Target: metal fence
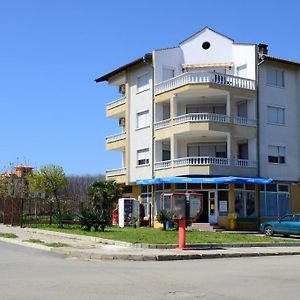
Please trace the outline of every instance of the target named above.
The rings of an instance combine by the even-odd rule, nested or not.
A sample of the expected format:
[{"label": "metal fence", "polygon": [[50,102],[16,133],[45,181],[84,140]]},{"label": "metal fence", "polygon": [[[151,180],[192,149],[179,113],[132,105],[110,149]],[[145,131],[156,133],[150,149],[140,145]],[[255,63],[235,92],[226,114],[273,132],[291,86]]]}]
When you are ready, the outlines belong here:
[{"label": "metal fence", "polygon": [[[26,199],[16,198],[7,198],[5,199],[0,199],[0,221],[8,225],[25,227],[28,226],[43,224],[47,225],[51,225],[57,222],[57,213],[58,211],[56,202],[51,199],[31,198]],[[74,224],[78,224],[78,219],[77,215],[84,209],[88,207],[88,203],[79,200],[67,199],[60,199],[61,218],[63,223]]]}]

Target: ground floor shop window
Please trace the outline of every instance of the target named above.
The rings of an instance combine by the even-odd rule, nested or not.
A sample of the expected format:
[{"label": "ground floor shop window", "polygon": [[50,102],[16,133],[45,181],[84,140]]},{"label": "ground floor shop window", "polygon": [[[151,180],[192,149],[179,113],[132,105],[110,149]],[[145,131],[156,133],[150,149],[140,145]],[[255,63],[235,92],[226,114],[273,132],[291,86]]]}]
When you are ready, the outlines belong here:
[{"label": "ground floor shop window", "polygon": [[262,186],[260,194],[260,212],[262,217],[272,217],[277,218],[289,213],[290,211],[290,197],[289,193],[288,184],[269,184],[271,185]]},{"label": "ground floor shop window", "polygon": [[246,191],[242,190],[238,191],[239,190],[235,191],[235,210],[239,218],[240,217],[255,217],[255,191]]},{"label": "ground floor shop window", "polygon": [[228,212],[228,191],[218,191],[218,204],[219,216],[227,216]]}]

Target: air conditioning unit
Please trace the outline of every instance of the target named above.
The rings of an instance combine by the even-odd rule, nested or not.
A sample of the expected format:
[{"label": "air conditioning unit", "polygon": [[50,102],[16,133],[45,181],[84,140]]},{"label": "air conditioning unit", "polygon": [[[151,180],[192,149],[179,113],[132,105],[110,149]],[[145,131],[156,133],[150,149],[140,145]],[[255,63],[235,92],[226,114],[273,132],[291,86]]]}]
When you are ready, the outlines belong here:
[{"label": "air conditioning unit", "polygon": [[125,84],[123,84],[119,86],[119,93],[122,93],[120,94],[125,95],[126,89],[126,88]]},{"label": "air conditioning unit", "polygon": [[119,121],[119,126],[121,127],[125,127],[125,118],[120,118]]}]

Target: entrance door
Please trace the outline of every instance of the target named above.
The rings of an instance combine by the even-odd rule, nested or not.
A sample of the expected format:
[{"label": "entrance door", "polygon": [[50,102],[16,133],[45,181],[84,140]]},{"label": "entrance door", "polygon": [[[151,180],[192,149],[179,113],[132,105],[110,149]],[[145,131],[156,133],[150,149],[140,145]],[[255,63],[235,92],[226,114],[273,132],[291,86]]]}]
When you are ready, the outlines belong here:
[{"label": "entrance door", "polygon": [[196,191],[194,192],[199,193],[203,195],[203,211],[201,215],[195,220],[195,223],[208,223],[208,192],[206,191]]},{"label": "entrance door", "polygon": [[217,198],[217,192],[215,191],[209,191],[208,194],[209,212],[209,223],[213,223],[211,224],[217,223],[218,213],[218,207],[217,203],[218,199]]}]

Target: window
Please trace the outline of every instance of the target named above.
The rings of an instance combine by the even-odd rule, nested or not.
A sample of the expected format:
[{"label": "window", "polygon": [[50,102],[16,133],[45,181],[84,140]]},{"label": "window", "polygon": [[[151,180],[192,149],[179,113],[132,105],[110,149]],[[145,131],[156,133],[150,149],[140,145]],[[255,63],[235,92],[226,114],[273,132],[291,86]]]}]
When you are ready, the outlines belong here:
[{"label": "window", "polygon": [[273,68],[269,68],[268,70],[267,68],[267,84],[270,85],[278,87],[284,87],[284,71],[277,69]]},{"label": "window", "polygon": [[137,150],[137,165],[145,165],[149,164],[149,148],[147,148],[143,149]]},{"label": "window", "polygon": [[227,153],[226,144],[213,145],[207,144],[188,144],[187,147],[187,151],[188,157],[199,157],[203,156],[214,157],[226,158],[227,157]]},{"label": "window", "polygon": [[149,124],[149,110],[144,110],[146,111],[138,112],[137,115],[137,128],[141,128],[149,126],[150,122]]},{"label": "window", "polygon": [[240,117],[248,118],[246,117],[248,117],[247,106],[247,101],[242,101],[244,102],[239,102],[237,105],[237,115]]},{"label": "window", "polygon": [[255,215],[255,191],[235,191],[235,210],[239,218],[240,217],[254,217]]},{"label": "window", "polygon": [[269,184],[261,189],[260,196],[260,211],[262,217],[280,217],[288,214],[290,209],[290,201],[288,185],[286,184]]},{"label": "window", "polygon": [[149,73],[144,73],[146,74],[143,74],[137,77],[137,92],[140,92],[145,90],[149,88]]},{"label": "window", "polygon": [[282,125],[285,124],[285,109],[283,108],[278,107],[268,106],[268,122],[272,124],[278,124]]},{"label": "window", "polygon": [[207,41],[203,43],[202,46],[203,49],[206,50],[210,48],[210,43]]},{"label": "window", "polygon": [[268,149],[268,161],[269,163],[284,164],[285,162],[285,147],[277,146],[269,146]]}]

